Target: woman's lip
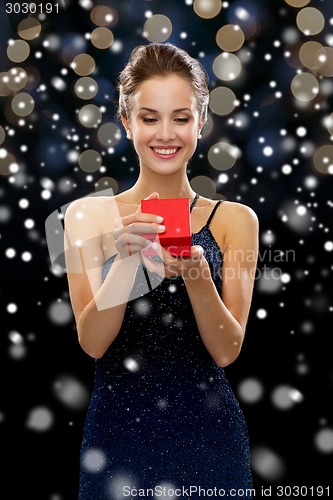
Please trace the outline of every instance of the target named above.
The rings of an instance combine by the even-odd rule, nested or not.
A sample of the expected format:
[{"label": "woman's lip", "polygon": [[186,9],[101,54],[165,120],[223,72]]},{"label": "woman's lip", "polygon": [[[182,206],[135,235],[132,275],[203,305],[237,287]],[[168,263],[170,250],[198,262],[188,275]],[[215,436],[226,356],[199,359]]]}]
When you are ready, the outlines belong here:
[{"label": "woman's lip", "polygon": [[[168,159],[172,159],[177,155],[181,148],[177,146],[170,146],[166,147],[151,147],[151,149],[156,157],[167,160]],[[166,151],[168,150],[172,150],[176,149],[175,153],[165,154],[160,153],[155,149],[160,150]]]},{"label": "woman's lip", "polygon": [[151,149],[157,150],[155,149],[164,150],[168,150],[177,149],[177,150],[181,148],[180,146],[170,145],[172,146],[151,146]]}]

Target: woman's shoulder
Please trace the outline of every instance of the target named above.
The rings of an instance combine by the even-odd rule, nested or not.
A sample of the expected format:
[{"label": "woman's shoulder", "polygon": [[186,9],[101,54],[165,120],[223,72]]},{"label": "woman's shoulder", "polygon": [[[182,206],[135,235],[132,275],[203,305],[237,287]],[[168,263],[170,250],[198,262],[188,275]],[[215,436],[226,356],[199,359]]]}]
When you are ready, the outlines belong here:
[{"label": "woman's shoulder", "polygon": [[68,204],[66,211],[66,215],[68,219],[77,218],[75,219],[80,219],[83,217],[90,218],[96,215],[97,212],[104,207],[108,200],[109,197],[105,196],[100,196],[92,194],[74,200]]},{"label": "woman's shoulder", "polygon": [[252,208],[245,204],[238,202],[229,201],[225,200],[223,203],[223,210],[218,211],[219,222],[224,225],[227,233],[232,234],[240,234],[257,233],[259,224],[257,213]]},{"label": "woman's shoulder", "polygon": [[223,202],[223,209],[224,213],[228,215],[229,218],[247,221],[252,220],[256,221],[258,219],[257,215],[253,209],[247,205],[243,204],[243,203],[225,200]]},{"label": "woman's shoulder", "polygon": [[77,199],[71,202],[67,207],[65,214],[65,226],[69,229],[74,227],[78,230],[86,232],[94,231],[94,233],[104,230],[104,224],[105,220],[112,220],[120,216],[117,209],[116,196],[107,196],[96,194],[91,194]]}]

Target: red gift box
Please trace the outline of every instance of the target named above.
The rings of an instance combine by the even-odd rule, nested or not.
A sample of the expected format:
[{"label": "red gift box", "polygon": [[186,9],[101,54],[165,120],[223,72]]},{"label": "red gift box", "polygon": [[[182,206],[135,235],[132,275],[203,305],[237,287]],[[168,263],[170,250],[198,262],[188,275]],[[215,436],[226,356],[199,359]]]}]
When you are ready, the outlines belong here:
[{"label": "red gift box", "polygon": [[162,216],[164,220],[162,224],[166,226],[165,232],[161,233],[145,233],[143,236],[147,239],[154,241],[158,235],[159,244],[169,251],[174,256],[188,257],[190,254],[190,248],[192,244],[190,217],[190,198],[165,198],[163,199],[141,200],[141,209],[143,213],[148,213]]}]

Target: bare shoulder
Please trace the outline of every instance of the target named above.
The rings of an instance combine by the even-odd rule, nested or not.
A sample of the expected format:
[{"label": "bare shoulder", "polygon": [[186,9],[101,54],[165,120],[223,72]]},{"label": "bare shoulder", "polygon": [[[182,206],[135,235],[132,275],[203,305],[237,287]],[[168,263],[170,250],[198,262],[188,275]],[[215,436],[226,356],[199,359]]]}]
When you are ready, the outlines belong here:
[{"label": "bare shoulder", "polygon": [[76,233],[82,233],[89,237],[96,236],[101,233],[105,216],[107,214],[110,203],[110,197],[104,196],[86,196],[75,200],[69,204],[65,213],[65,227],[68,231]]},{"label": "bare shoulder", "polygon": [[217,222],[222,230],[224,244],[241,245],[245,242],[251,245],[257,245],[258,241],[259,223],[257,215],[253,209],[244,204],[231,201],[224,201],[220,210],[217,210]]},{"label": "bare shoulder", "polygon": [[[228,222],[230,221],[231,224],[237,223],[237,225],[245,225],[249,224],[258,225],[258,219],[257,215],[253,209],[246,205],[238,202],[224,201],[223,206],[223,213],[224,211],[223,217],[227,217]],[[222,213],[220,216],[222,217]]]}]

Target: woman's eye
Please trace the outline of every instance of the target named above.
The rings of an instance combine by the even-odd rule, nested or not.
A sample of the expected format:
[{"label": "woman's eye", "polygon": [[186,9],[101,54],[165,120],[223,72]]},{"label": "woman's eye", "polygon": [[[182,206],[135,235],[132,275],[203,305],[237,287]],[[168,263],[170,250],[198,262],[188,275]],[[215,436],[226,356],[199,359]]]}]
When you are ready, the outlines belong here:
[{"label": "woman's eye", "polygon": [[186,123],[190,120],[188,118],[184,117],[178,117],[180,118],[176,118],[175,120],[180,123]]},{"label": "woman's eye", "polygon": [[155,123],[156,121],[156,119],[154,118],[143,118],[143,122],[145,123],[152,124],[150,123]]}]

